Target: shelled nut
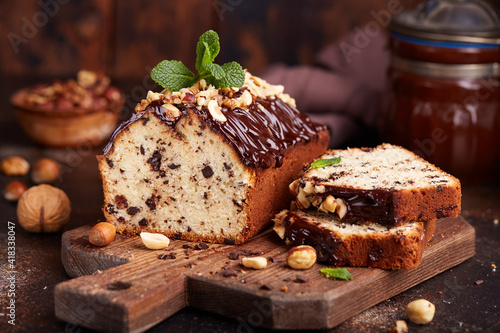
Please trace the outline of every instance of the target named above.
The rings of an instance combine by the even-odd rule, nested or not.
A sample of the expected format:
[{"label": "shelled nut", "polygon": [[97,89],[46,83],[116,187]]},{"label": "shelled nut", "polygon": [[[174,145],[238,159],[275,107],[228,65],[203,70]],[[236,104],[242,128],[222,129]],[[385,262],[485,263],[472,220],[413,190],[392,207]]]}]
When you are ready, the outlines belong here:
[{"label": "shelled nut", "polygon": [[407,305],[406,310],[406,314],[410,320],[414,323],[419,324],[427,324],[432,321],[435,313],[435,307],[432,303],[427,300],[423,299],[419,299],[411,302]]},{"label": "shelled nut", "polygon": [[244,257],[246,258],[242,258],[242,262],[243,266],[248,267],[246,268],[261,269],[267,267],[267,259],[263,257]]},{"label": "shelled nut", "polygon": [[408,328],[406,322],[403,320],[397,320],[395,324],[392,328],[390,332],[393,333],[406,333],[408,332]]},{"label": "shelled nut", "polygon": [[30,166],[28,162],[24,158],[20,156],[11,156],[3,159],[0,163],[0,168],[1,172],[8,176],[21,176],[25,175],[29,172]]},{"label": "shelled nut", "polygon": [[164,249],[168,247],[170,243],[170,241],[168,237],[162,234],[157,233],[141,232],[140,236],[143,243],[147,248],[154,250]]},{"label": "shelled nut", "polygon": [[293,247],[289,250],[287,259],[287,263],[291,268],[296,269],[308,269],[313,266],[316,261],[317,257],[316,250],[312,247],[308,245],[298,245],[300,246]]}]

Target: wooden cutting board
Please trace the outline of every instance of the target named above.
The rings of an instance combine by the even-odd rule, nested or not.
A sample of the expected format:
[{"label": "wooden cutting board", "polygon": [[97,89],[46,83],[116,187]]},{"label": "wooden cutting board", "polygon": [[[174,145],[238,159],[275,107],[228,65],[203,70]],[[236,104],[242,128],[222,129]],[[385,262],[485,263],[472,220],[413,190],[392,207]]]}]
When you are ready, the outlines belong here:
[{"label": "wooden cutting board", "polygon": [[[79,277],[57,284],[55,291],[55,315],[62,320],[97,330],[111,332],[141,332],[164,320],[186,306],[190,306],[235,318],[241,323],[243,329],[259,326],[277,329],[319,329],[330,328],[368,308],[448,269],[473,256],[475,252],[475,230],[462,217],[439,220],[433,237],[418,268],[410,270],[384,270],[369,268],[348,268],[354,279],[350,281],[335,281],[324,277],[318,272],[324,265],[316,264],[309,270],[299,271],[288,268],[285,262],[288,247],[269,229],[242,245],[207,244],[208,248],[195,243],[173,240],[167,250],[151,251],[144,246],[139,236],[129,237],[118,235],[114,242],[103,248],[93,246],[87,241],[90,225],[65,232],[62,243],[62,260],[68,274],[72,277]],[[241,257],[258,255],[274,259],[265,270],[254,270],[241,267]],[[235,253],[239,254],[239,259],[231,260]],[[166,255],[167,259],[159,259],[159,255]],[[237,276],[226,276],[228,271]]]}]

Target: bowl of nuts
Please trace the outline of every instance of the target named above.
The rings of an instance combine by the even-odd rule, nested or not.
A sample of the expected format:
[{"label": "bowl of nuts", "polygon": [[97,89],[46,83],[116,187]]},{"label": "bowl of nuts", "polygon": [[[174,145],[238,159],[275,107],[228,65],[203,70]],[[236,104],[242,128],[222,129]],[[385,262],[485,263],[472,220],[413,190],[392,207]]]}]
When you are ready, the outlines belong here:
[{"label": "bowl of nuts", "polygon": [[92,71],[82,70],[78,72],[76,80],[70,79],[66,81],[57,80],[49,84],[40,84],[17,91],[11,98],[11,103],[16,113],[17,118],[26,135],[36,142],[44,146],[57,148],[68,147],[75,147],[81,144],[87,144],[96,145],[107,139],[115,128],[120,117],[124,103],[124,95],[118,88],[111,86],[109,77]]}]

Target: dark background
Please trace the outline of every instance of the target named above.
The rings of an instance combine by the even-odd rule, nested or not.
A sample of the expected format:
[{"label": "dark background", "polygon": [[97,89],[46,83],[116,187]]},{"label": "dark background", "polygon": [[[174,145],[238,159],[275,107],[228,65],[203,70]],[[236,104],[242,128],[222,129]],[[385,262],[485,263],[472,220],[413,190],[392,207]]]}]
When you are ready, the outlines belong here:
[{"label": "dark background", "polygon": [[81,0],[7,1],[0,1],[0,71],[4,75],[27,75],[39,77],[71,77],[81,68],[103,71],[114,78],[143,78],[160,60],[176,58],[192,68],[195,60],[195,44],[199,36],[208,29],[215,29],[220,35],[222,48],[217,62],[222,63],[231,60],[237,61],[252,72],[258,72],[273,62],[281,62],[291,65],[313,63],[315,53],[324,46],[346,35],[356,27],[374,19],[374,13],[385,10],[391,5],[399,5],[406,10],[423,1],[413,0],[339,0],[335,1],[313,0],[308,1],[294,0],[182,0],[123,1],[111,0]]}]

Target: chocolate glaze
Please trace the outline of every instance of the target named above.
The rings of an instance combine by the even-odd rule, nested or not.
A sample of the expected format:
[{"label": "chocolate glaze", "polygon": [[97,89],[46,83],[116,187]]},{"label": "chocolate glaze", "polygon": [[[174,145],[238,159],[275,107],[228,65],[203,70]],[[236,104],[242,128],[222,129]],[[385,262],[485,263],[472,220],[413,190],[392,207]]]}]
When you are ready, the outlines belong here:
[{"label": "chocolate glaze", "polygon": [[373,190],[366,190],[329,187],[322,196],[332,195],[336,198],[341,198],[346,203],[347,211],[345,215],[342,219],[342,222],[351,223],[362,223],[368,221],[377,223],[388,226],[397,226],[401,221],[395,221],[392,202],[393,195],[391,191]]},{"label": "chocolate glaze", "polygon": [[305,143],[318,140],[318,132],[327,129],[325,125],[313,123],[309,117],[301,113],[295,108],[277,98],[273,100],[258,99],[250,105],[247,110],[239,108],[231,109],[222,106],[222,111],[227,118],[227,122],[220,122],[213,119],[205,107],[200,110],[193,104],[177,105],[182,115],[175,121],[169,120],[165,115],[165,110],[161,107],[162,101],[154,101],[143,111],[134,112],[129,119],[121,123],[112,136],[109,142],[104,149],[103,154],[108,154],[117,136],[131,124],[142,118],[147,111],[153,110],[155,115],[173,129],[179,120],[191,110],[197,114],[199,118],[215,132],[221,134],[226,142],[233,147],[244,165],[253,168],[259,168],[280,167],[283,162],[283,157],[286,150],[299,143]]},{"label": "chocolate glaze", "polygon": [[311,228],[311,224],[296,216],[293,212],[289,212],[284,220],[285,232],[285,239],[289,241],[293,246],[302,245],[310,245],[316,249],[318,261],[327,263],[333,265],[348,265],[347,260],[339,258],[336,254],[338,248],[342,242],[339,238],[334,236],[332,232],[328,230],[320,228]]}]

